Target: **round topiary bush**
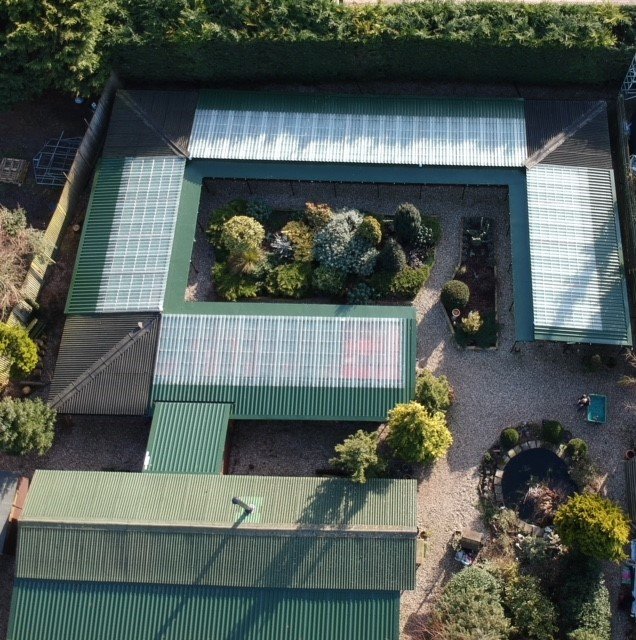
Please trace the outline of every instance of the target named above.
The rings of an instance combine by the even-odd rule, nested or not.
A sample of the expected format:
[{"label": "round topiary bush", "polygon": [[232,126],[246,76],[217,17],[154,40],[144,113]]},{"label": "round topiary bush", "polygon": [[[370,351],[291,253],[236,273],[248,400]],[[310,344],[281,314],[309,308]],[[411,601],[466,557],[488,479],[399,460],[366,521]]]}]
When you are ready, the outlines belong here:
[{"label": "round topiary bush", "polygon": [[564,427],[557,421],[547,421],[543,421],[542,430],[542,439],[555,445],[559,444],[563,441],[564,433]]},{"label": "round topiary bush", "polygon": [[469,288],[464,282],[457,280],[451,280],[444,285],[441,292],[441,299],[443,304],[448,311],[454,308],[462,309],[468,304],[470,297],[470,292]]},{"label": "round topiary bush", "polygon": [[257,221],[249,216],[239,215],[231,218],[223,224],[221,236],[221,244],[230,254],[241,253],[261,247],[265,237],[265,231],[262,225]]},{"label": "round topiary bush", "polygon": [[343,296],[345,292],[346,279],[347,277],[344,272],[319,265],[314,271],[312,275],[312,285],[314,290],[320,293],[325,293],[334,296]]},{"label": "round topiary bush", "polygon": [[507,451],[518,445],[520,439],[520,435],[518,430],[514,428],[507,428],[501,433],[500,438],[500,444],[503,450]]},{"label": "round topiary bush", "polygon": [[413,204],[407,203],[402,203],[396,210],[394,217],[394,229],[396,237],[399,241],[407,246],[413,245],[419,237],[422,224],[420,211]]},{"label": "round topiary bush", "polygon": [[587,457],[588,453],[588,446],[586,442],[582,439],[578,438],[572,438],[568,443],[566,448],[566,452],[569,456],[575,460],[581,460]]},{"label": "round topiary bush", "polygon": [[377,268],[384,272],[392,274],[398,273],[404,269],[407,265],[407,261],[405,253],[403,249],[397,241],[393,238],[389,238],[381,249],[377,259]]},{"label": "round topiary bush", "polygon": [[381,226],[378,220],[371,216],[365,216],[357,230],[357,235],[368,242],[372,245],[375,246],[379,245],[382,239],[382,233]]}]

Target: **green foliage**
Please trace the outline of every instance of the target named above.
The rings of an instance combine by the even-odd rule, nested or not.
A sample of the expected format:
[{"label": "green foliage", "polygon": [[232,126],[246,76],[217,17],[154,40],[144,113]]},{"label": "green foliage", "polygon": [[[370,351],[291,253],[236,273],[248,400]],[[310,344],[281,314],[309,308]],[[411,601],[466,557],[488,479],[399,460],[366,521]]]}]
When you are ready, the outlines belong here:
[{"label": "green foliage", "polygon": [[313,234],[309,226],[299,221],[290,221],[282,228],[281,232],[291,241],[294,252],[294,259],[298,262],[310,262],[313,260],[314,240]]},{"label": "green foliage", "polygon": [[557,622],[558,618],[556,608],[542,590],[539,582],[534,576],[520,575],[506,582],[504,589],[504,606],[512,622],[515,631],[514,636],[528,640],[553,640],[558,632]]},{"label": "green foliage", "polygon": [[43,455],[49,450],[53,443],[56,418],[56,411],[39,399],[15,399],[7,397],[0,400],[0,448],[3,452],[13,455],[23,455],[33,452]]},{"label": "green foliage", "polygon": [[377,298],[377,293],[371,286],[363,282],[360,282],[348,290],[347,300],[348,304],[355,305],[363,305],[369,303]]},{"label": "green foliage", "polygon": [[357,230],[357,235],[361,238],[369,243],[370,245],[375,246],[379,245],[382,239],[382,229],[379,221],[372,216],[366,215]]},{"label": "green foliage", "polygon": [[542,439],[552,444],[558,445],[563,441],[564,433],[564,427],[557,421],[544,420],[542,426]]},{"label": "green foliage", "polygon": [[262,223],[266,223],[269,219],[272,213],[272,208],[266,203],[262,201],[256,200],[247,202],[245,209],[245,215],[249,216]]},{"label": "green foliage", "polygon": [[34,341],[30,338],[27,331],[21,325],[10,326],[4,323],[0,323],[0,356],[6,357],[10,362],[10,369],[9,374],[10,378],[19,378],[28,376],[36,367],[39,361],[37,346]]},{"label": "green foliage", "polygon": [[19,206],[12,210],[0,204],[0,227],[6,235],[13,238],[16,237],[19,233],[27,228],[27,219],[26,212],[23,208]]},{"label": "green foliage", "polygon": [[441,300],[445,308],[450,311],[454,308],[462,309],[468,304],[470,297],[470,292],[469,288],[464,282],[457,280],[452,280],[445,283],[441,292]]},{"label": "green foliage", "polygon": [[311,267],[308,263],[300,263],[287,264],[276,267],[267,275],[266,283],[266,287],[269,293],[273,295],[278,295],[291,298],[300,298],[306,295],[310,289],[311,279]]},{"label": "green foliage", "polygon": [[404,404],[399,404],[389,412],[388,417],[389,434],[387,439],[396,456],[406,461],[424,463],[431,462],[446,455],[453,441],[452,435],[449,430],[443,412],[428,413],[417,401]]},{"label": "green foliage", "polygon": [[508,428],[503,430],[500,436],[500,444],[503,451],[507,451],[513,448],[519,443],[520,439],[520,435],[518,430],[514,428]]},{"label": "green foliage", "polygon": [[579,438],[572,438],[568,443],[566,447],[566,453],[574,460],[579,460],[587,458],[589,449],[587,443],[583,439]]},{"label": "green foliage", "polygon": [[221,298],[228,301],[235,301],[241,299],[255,298],[259,295],[262,285],[252,276],[241,275],[232,273],[226,263],[219,262],[212,268],[212,276],[216,291]]},{"label": "green foliage", "polygon": [[211,213],[208,223],[207,233],[211,244],[217,248],[221,248],[221,237],[223,230],[224,224],[229,220],[235,216],[244,215],[247,207],[246,201],[242,200],[233,200],[223,207],[215,210]]},{"label": "green foliage", "polygon": [[593,558],[618,562],[625,558],[625,547],[630,538],[630,525],[629,520],[620,506],[595,494],[578,494],[569,498],[567,502],[559,508],[554,519],[556,529],[563,543],[568,547]]},{"label": "green foliage", "polygon": [[353,481],[359,483],[365,483],[367,478],[379,475],[383,472],[385,465],[378,452],[378,432],[370,433],[359,429],[356,433],[346,438],[342,444],[336,445],[335,450],[337,456],[331,459],[330,463],[336,467],[350,473]]},{"label": "green foliage", "polygon": [[466,316],[461,319],[461,330],[467,334],[472,335],[476,334],[483,328],[484,322],[479,311],[474,310],[469,312]]},{"label": "green foliage", "polygon": [[310,227],[317,229],[321,228],[328,224],[333,218],[333,210],[327,204],[319,204],[308,202],[305,205],[305,218]]},{"label": "green foliage", "polygon": [[343,296],[346,284],[346,274],[340,271],[320,266],[313,271],[312,278],[312,285],[315,290],[319,292],[338,297]]},{"label": "green foliage", "polygon": [[262,225],[257,221],[250,217],[243,215],[239,215],[231,218],[223,224],[223,228],[221,234],[221,245],[231,254],[244,253],[248,251],[260,248],[265,238],[265,231]]},{"label": "green foliage", "polygon": [[254,247],[241,252],[230,255],[227,262],[229,270],[234,274],[245,275],[256,275],[262,267],[265,261],[265,252],[259,247]]},{"label": "green foliage", "polygon": [[406,247],[416,245],[422,226],[421,213],[413,204],[407,203],[403,203],[398,206],[394,215],[394,229],[397,240]]},{"label": "green foliage", "polygon": [[390,288],[390,291],[395,297],[405,299],[412,299],[427,281],[430,275],[430,265],[417,268],[407,266],[393,277]]},{"label": "green foliage", "polygon": [[456,574],[447,584],[434,612],[433,628],[440,634],[434,636],[446,640],[506,640],[509,636],[511,626],[502,604],[502,590],[499,581],[482,567],[471,566]]},{"label": "green foliage", "polygon": [[451,385],[447,377],[443,375],[438,377],[428,370],[425,369],[418,372],[416,381],[415,400],[425,408],[428,412],[433,413],[440,411],[444,412],[448,410],[452,404],[454,399],[454,393]]},{"label": "green foliage", "polygon": [[601,564],[588,558],[577,555],[571,555],[567,560],[563,572],[563,579],[559,586],[561,617],[561,626],[564,631],[569,632],[567,640],[611,640],[611,610],[609,593],[604,581]]},{"label": "green foliage", "polygon": [[379,270],[392,274],[400,273],[407,265],[406,255],[400,244],[393,238],[388,238],[381,250],[377,259],[377,266]]}]

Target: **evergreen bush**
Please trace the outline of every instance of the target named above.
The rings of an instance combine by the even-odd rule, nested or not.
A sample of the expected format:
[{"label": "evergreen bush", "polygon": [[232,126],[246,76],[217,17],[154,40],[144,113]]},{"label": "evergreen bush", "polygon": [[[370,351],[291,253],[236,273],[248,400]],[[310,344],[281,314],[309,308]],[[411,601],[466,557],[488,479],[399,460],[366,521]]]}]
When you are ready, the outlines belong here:
[{"label": "evergreen bush", "polygon": [[337,456],[331,459],[330,463],[337,468],[345,471],[351,475],[353,481],[357,483],[365,483],[368,477],[381,474],[384,469],[385,465],[378,452],[378,432],[370,433],[359,429],[356,433],[346,438],[342,444],[336,445],[335,450]]},{"label": "evergreen bush", "polygon": [[380,270],[390,274],[396,274],[403,270],[407,265],[406,255],[400,244],[393,238],[388,238],[380,251],[377,260],[377,268]]},{"label": "evergreen bush", "polygon": [[518,430],[514,428],[507,428],[501,433],[500,438],[500,444],[503,451],[508,451],[519,444],[520,439],[520,435]]},{"label": "evergreen bush", "polygon": [[33,452],[43,456],[53,445],[56,417],[56,411],[39,399],[16,399],[7,397],[0,400],[0,447],[3,452],[13,455],[23,455]]},{"label": "evergreen bush", "polygon": [[405,246],[412,246],[417,244],[420,237],[422,225],[421,212],[413,204],[407,203],[403,203],[398,206],[394,215],[394,227],[395,235],[398,241]]},{"label": "evergreen bush", "polygon": [[542,439],[554,445],[559,445],[563,440],[565,430],[561,424],[557,421],[544,420],[542,426]]},{"label": "evergreen bush", "polygon": [[8,325],[4,323],[0,323],[0,356],[7,358],[10,363],[9,377],[13,379],[26,377],[35,369],[39,361],[37,345],[30,337],[26,329],[19,325]]},{"label": "evergreen bush", "polygon": [[216,291],[221,298],[228,301],[235,301],[241,299],[245,299],[254,298],[258,296],[262,288],[262,284],[252,276],[237,274],[232,273],[227,263],[217,262],[212,269],[212,278]]},{"label": "evergreen bush", "polygon": [[306,263],[294,263],[279,266],[274,268],[268,275],[266,281],[266,286],[269,293],[273,295],[278,295],[291,298],[300,298],[306,295],[310,289],[311,281],[311,266]]},{"label": "evergreen bush", "polygon": [[239,215],[231,218],[223,224],[220,241],[222,246],[231,254],[241,253],[260,248],[265,238],[265,231],[262,225],[257,221],[252,218],[245,215]]},{"label": "evergreen bush", "polygon": [[457,280],[451,280],[444,284],[441,293],[441,300],[446,309],[450,311],[454,308],[462,309],[468,304],[470,297],[470,292],[469,288],[464,282]]},{"label": "evergreen bush", "polygon": [[346,274],[340,271],[321,266],[319,266],[313,271],[312,278],[312,285],[314,290],[320,293],[327,294],[333,296],[341,297],[345,295],[346,279]]},{"label": "evergreen bush", "polygon": [[425,368],[418,373],[416,381],[415,400],[425,408],[430,413],[434,413],[438,411],[447,411],[453,403],[454,397],[454,393],[451,385],[447,377],[443,375],[438,377]]}]

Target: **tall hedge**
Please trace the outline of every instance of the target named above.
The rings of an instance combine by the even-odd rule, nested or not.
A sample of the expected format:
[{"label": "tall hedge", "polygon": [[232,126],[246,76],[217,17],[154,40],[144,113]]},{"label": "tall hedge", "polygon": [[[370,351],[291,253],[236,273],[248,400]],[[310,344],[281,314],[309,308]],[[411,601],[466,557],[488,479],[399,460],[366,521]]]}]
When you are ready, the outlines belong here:
[{"label": "tall hedge", "polygon": [[482,2],[453,3],[436,0],[388,5],[346,6],[331,0],[204,0],[194,3],[183,0],[107,0],[97,3],[87,0],[59,0],[55,3],[39,3],[28,0],[13,0],[0,6],[0,102],[51,87],[84,93],[97,89],[112,65],[125,77],[148,83],[170,81],[225,82],[399,79],[494,81],[513,81],[535,83],[618,83],[624,74],[635,42],[636,8],[601,5],[565,5]]}]

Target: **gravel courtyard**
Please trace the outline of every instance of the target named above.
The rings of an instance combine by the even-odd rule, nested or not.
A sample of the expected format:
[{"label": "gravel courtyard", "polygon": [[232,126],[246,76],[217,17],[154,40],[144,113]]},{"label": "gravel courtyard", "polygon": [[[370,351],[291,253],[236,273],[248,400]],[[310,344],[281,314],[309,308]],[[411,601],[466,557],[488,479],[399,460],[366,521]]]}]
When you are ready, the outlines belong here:
[{"label": "gravel courtyard", "polygon": [[[510,352],[514,342],[514,311],[509,311],[512,299],[511,252],[508,230],[508,201],[506,188],[481,187],[409,186],[341,185],[294,183],[294,194],[287,183],[250,183],[251,194],[243,182],[215,181],[201,203],[208,211],[236,197],[261,198],[280,208],[301,207],[307,199],[336,206],[354,206],[376,211],[391,211],[400,202],[411,201],[427,215],[439,216],[442,226],[442,236],[431,278],[414,302],[418,313],[418,364],[448,377],[456,390],[456,401],[449,415],[455,441],[448,458],[423,471],[419,489],[419,524],[429,535],[426,561],[418,570],[416,591],[403,593],[402,607],[403,638],[419,638],[418,627],[424,622],[441,587],[459,568],[448,548],[453,531],[466,527],[485,530],[478,507],[478,466],[483,454],[504,427],[545,418],[557,419],[576,435],[588,440],[592,456],[605,476],[604,489],[609,497],[624,503],[625,491],[622,460],[625,450],[633,445],[634,411],[628,407],[636,398],[636,391],[619,388],[616,380],[627,370],[618,348],[577,347],[566,351],[561,344],[539,343],[521,346],[520,353]],[[459,260],[461,217],[467,215],[485,215],[495,218],[498,278],[498,312],[501,325],[499,348],[494,351],[463,351],[455,345],[438,295],[443,284],[452,277]],[[229,472],[272,474],[278,455],[299,438],[297,429],[281,425],[270,431],[266,425],[243,425],[236,434]],[[583,392],[602,393],[609,397],[609,417],[605,427],[590,426],[576,410],[576,400]],[[317,458],[298,460],[298,469],[289,468],[289,455],[282,475],[310,473],[325,464],[331,454],[330,447],[310,445]],[[582,358],[593,353],[617,356],[618,366],[595,373],[586,372]],[[615,605],[619,575],[618,567],[608,567],[607,578]],[[626,615],[618,612],[613,637],[625,638]],[[262,443],[265,429],[273,459],[263,456]],[[328,438],[330,446],[335,436],[332,429]],[[343,425],[342,438],[351,431]]]}]

